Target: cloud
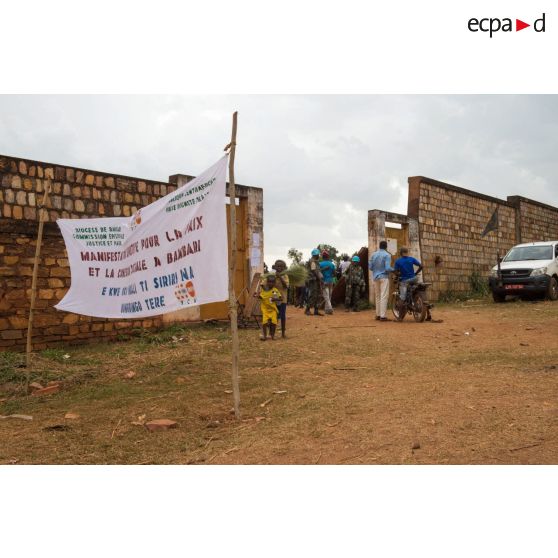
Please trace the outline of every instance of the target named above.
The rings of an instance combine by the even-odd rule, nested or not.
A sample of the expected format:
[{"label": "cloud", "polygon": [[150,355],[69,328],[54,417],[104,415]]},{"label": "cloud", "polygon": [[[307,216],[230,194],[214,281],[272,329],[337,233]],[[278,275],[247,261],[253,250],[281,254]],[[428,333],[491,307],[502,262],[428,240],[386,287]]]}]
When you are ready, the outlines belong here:
[{"label": "cloud", "polygon": [[216,160],[230,139],[231,113],[239,109],[239,122],[236,178],[239,183],[264,187],[265,253],[266,262],[284,256],[290,246],[303,250],[306,257],[317,243],[334,244],[339,250],[351,253],[367,243],[367,211],[374,208],[406,213],[408,176],[423,175],[503,198],[509,195],[524,195],[556,206],[558,186],[558,96],[423,96],[307,95],[277,96],[0,96],[0,153],[159,180],[176,173],[197,174]]}]

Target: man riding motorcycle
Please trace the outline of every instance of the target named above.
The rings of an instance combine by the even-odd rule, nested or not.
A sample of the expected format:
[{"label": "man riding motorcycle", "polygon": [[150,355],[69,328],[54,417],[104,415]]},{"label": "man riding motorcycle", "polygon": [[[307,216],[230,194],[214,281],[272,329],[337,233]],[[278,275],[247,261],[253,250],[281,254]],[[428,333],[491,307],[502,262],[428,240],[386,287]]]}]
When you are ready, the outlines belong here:
[{"label": "man riding motorcycle", "polygon": [[[400,251],[400,258],[396,259],[394,267],[395,271],[399,273],[399,293],[401,301],[405,301],[407,294],[407,290],[409,285],[418,283],[417,275],[422,271],[423,267],[421,263],[414,258],[409,256],[409,250],[405,247],[401,247]],[[415,273],[414,266],[419,266]]]},{"label": "man riding motorcycle", "polygon": [[[406,311],[408,289],[413,285],[419,284],[417,275],[422,271],[423,267],[421,263],[414,258],[409,256],[409,250],[405,247],[400,248],[400,258],[397,259],[394,265],[395,274],[397,275],[399,284],[399,296],[394,304],[399,308],[398,313],[404,317]],[[430,309],[432,305],[428,303],[424,305],[425,307],[426,315],[422,314],[422,319],[416,318],[418,322],[423,320],[430,321],[432,320]],[[415,271],[415,267],[419,268]]]}]

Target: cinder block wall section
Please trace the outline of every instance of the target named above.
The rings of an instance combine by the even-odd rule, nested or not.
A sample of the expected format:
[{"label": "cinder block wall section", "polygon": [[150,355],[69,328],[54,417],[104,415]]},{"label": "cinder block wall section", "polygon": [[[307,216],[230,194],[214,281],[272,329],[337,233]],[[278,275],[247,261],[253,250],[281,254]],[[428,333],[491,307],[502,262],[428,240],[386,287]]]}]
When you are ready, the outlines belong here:
[{"label": "cinder block wall section", "polygon": [[[508,202],[420,177],[409,178],[409,214],[418,219],[424,280],[433,284],[430,295],[433,300],[437,300],[440,294],[449,292],[462,293],[470,291],[470,278],[474,272],[487,277],[490,268],[495,264],[498,252],[503,253],[513,246],[516,238],[515,221],[515,210]],[[482,233],[497,207],[499,218],[499,229],[481,238]]]},{"label": "cinder block wall section", "polygon": [[554,240],[558,239],[558,208],[554,207],[518,196],[511,196],[507,198],[509,202],[513,204],[517,211],[518,215],[518,236],[519,242],[529,242],[549,240]]},{"label": "cinder block wall section", "polygon": [[[440,294],[449,292],[464,293],[471,290],[471,277],[475,272],[483,278],[487,277],[490,269],[496,262],[498,252],[502,255],[516,243],[558,238],[558,209],[523,197],[513,197],[503,200],[424,177],[410,177],[409,182],[408,216],[418,219],[421,252],[425,268],[423,273],[425,281],[433,283],[431,298],[436,301]],[[481,236],[495,209],[498,209],[499,230],[490,232],[485,237]]]},{"label": "cinder block wall section", "polygon": [[[384,240],[396,232],[385,227],[387,221],[400,224],[403,230],[403,241],[409,245],[412,254],[424,264],[423,280],[433,284],[428,297],[432,300],[438,300],[441,294],[463,294],[471,291],[471,279],[474,273],[482,281],[487,279],[490,268],[496,264],[498,252],[502,255],[514,245],[519,243],[558,239],[558,208],[520,196],[510,196],[506,200],[500,199],[425,177],[409,177],[408,204],[407,216],[376,210],[368,211],[368,236],[370,250],[375,250],[380,240]],[[496,209],[498,210],[498,229],[481,236]]]},{"label": "cinder block wall section", "polygon": [[[0,155],[0,204],[2,218],[0,222],[0,350],[24,350],[31,290],[31,281],[38,225],[37,220],[38,205],[42,199],[46,180],[50,179],[52,184],[38,276],[38,294],[34,324],[34,348],[38,350],[61,344],[81,344],[119,336],[138,328],[158,328],[163,322],[161,317],[139,320],[114,320],[94,318],[56,311],[53,307],[64,295],[70,285],[70,271],[63,240],[55,221],[59,218],[75,218],[131,216],[138,209],[177,189],[176,179],[167,183]],[[240,187],[249,191],[256,207],[252,212],[260,210],[260,214],[250,216],[253,232],[262,233],[263,226],[262,207],[262,192],[260,188]]]}]

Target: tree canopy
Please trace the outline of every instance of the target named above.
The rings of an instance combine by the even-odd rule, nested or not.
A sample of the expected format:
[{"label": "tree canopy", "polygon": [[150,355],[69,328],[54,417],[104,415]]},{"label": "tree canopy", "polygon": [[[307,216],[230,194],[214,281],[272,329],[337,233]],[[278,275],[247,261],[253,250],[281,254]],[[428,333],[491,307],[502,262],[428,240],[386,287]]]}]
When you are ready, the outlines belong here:
[{"label": "tree canopy", "polygon": [[298,250],[295,248],[290,248],[288,252],[288,258],[292,260],[292,263],[296,264],[300,264],[302,261],[303,256],[302,252]]}]

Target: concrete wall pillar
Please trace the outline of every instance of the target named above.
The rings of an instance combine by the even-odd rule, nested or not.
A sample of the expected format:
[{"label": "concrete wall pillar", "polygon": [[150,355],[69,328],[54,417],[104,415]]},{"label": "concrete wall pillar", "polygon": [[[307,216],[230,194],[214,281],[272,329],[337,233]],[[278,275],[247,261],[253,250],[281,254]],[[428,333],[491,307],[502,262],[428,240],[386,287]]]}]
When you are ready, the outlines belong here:
[{"label": "concrete wall pillar", "polygon": [[[377,210],[370,210],[368,213],[368,253],[370,258],[374,252],[378,249],[380,241],[385,240],[385,212]],[[372,272],[368,270],[369,278],[369,302],[374,305],[375,302],[375,297],[374,292]]]},{"label": "concrete wall pillar", "polygon": [[264,249],[263,224],[263,190],[259,188],[248,188],[247,191],[247,243],[246,241],[250,281],[253,279],[255,273],[263,273]]}]

